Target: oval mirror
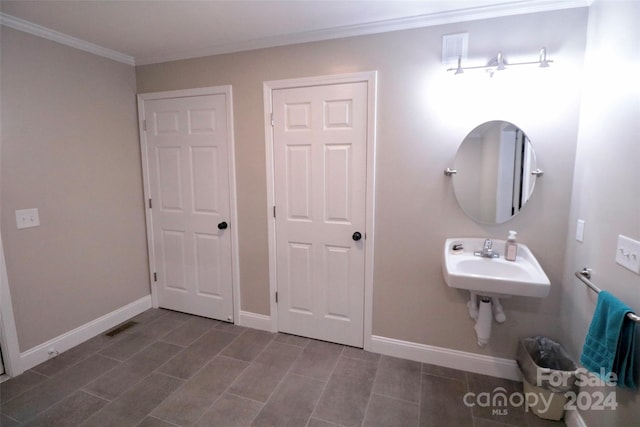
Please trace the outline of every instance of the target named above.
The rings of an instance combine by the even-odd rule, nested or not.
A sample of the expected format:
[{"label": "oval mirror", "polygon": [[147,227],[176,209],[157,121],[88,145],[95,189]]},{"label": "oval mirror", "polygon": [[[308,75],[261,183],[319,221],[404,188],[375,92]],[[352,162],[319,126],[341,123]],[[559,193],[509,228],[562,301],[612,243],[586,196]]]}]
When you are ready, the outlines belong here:
[{"label": "oval mirror", "polygon": [[524,132],[514,124],[504,121],[490,121],[475,127],[463,140],[456,154],[454,165],[456,172],[452,177],[455,196],[460,206],[467,215],[478,222],[488,224],[498,224],[506,222],[522,210],[532,195],[537,176],[541,174],[536,168],[536,156],[530,141]]}]

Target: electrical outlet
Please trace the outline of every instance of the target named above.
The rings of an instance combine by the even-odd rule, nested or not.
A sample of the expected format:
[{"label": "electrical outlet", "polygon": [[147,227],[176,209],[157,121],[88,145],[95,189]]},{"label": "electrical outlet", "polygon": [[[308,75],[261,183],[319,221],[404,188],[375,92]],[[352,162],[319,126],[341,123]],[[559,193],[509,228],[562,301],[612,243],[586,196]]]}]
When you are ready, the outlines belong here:
[{"label": "electrical outlet", "polygon": [[39,218],[39,213],[37,208],[28,209],[18,210],[15,211],[16,217],[17,228],[20,229],[39,226],[40,225]]},{"label": "electrical outlet", "polygon": [[616,262],[626,268],[637,274],[640,274],[640,241],[634,240],[620,234],[618,237],[616,249]]}]

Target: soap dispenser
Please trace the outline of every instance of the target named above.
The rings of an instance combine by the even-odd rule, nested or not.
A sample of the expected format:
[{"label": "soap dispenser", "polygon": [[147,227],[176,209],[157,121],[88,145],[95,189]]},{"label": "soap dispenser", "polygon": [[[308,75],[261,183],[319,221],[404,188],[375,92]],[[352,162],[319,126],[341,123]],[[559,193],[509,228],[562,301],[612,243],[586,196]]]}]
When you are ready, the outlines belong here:
[{"label": "soap dispenser", "polygon": [[509,233],[508,238],[505,244],[505,248],[504,255],[505,259],[511,261],[515,261],[517,256],[517,248],[516,235],[516,231],[510,230]]}]

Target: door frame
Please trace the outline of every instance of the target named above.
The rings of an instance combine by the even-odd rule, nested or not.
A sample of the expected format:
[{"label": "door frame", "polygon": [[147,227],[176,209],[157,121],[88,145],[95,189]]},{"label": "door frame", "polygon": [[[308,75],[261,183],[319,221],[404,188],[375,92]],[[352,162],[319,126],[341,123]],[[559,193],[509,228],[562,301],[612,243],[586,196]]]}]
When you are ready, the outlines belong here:
[{"label": "door frame", "polygon": [[235,159],[235,143],[233,123],[233,110],[232,89],[231,85],[218,86],[179,90],[142,93],[137,95],[138,111],[138,122],[141,154],[143,178],[144,198],[147,238],[152,306],[158,308],[157,282],[154,282],[152,273],[157,271],[154,249],[153,225],[151,211],[148,206],[148,201],[151,197],[149,174],[149,164],[146,135],[144,128],[145,113],[144,108],[144,101],[151,100],[216,95],[224,94],[226,103],[229,185],[230,219],[232,225],[229,229],[231,235],[232,287],[233,321],[236,325],[239,321],[240,303],[240,285],[239,262],[237,203]]},{"label": "door frame", "polygon": [[5,374],[12,378],[24,372],[22,364],[13,309],[11,296],[5,259],[1,231],[0,233],[0,345],[2,352]]},{"label": "door frame", "polygon": [[366,171],[365,238],[364,242],[365,256],[364,287],[364,322],[363,341],[365,350],[371,350],[372,338],[373,280],[375,225],[374,217],[375,211],[375,163],[377,100],[377,71],[351,73],[269,81],[263,83],[266,170],[267,178],[267,196],[269,279],[270,316],[272,332],[278,332],[278,313],[275,298],[277,289],[276,252],[276,230],[273,212],[275,204],[275,184],[273,127],[271,123],[273,95],[273,90],[347,83],[367,82],[367,116]]}]

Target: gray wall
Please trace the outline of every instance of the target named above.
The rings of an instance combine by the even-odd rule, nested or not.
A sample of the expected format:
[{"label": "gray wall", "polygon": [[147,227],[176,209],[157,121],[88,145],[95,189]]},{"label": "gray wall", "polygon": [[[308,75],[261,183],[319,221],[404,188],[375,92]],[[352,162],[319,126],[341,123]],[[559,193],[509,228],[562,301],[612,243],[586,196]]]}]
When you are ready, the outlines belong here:
[{"label": "gray wall", "polygon": [[[1,160],[0,164],[2,235],[20,351],[25,351],[149,294],[149,285],[139,147],[137,133],[134,68],[2,26],[1,32],[2,91]],[[15,209],[39,208],[41,227],[18,230],[15,221]]]},{"label": "gray wall", "polygon": [[[587,265],[593,269],[593,282],[599,287],[613,293],[640,314],[640,277],[615,263],[617,236],[621,234],[640,241],[640,145],[637,140],[640,133],[640,86],[637,79],[640,74],[640,29],[637,24],[640,13],[640,1],[596,1],[591,7],[589,19],[589,36],[585,62],[585,83],[580,120],[572,201],[567,240],[566,270],[562,288],[561,313],[564,329],[564,342],[571,354],[578,360],[595,307],[597,296],[573,276],[574,272]],[[638,425],[640,410],[640,393],[626,389],[605,387],[601,392],[615,392],[620,406],[614,411],[590,411],[583,414],[589,426],[625,426]],[[575,239],[576,219],[585,219],[584,242],[579,244]]]},{"label": "gray wall", "polygon": [[[242,310],[269,315],[265,152],[262,81],[378,69],[379,79],[376,190],[376,236],[373,320],[374,334],[414,342],[504,357],[514,357],[517,337],[539,333],[558,337],[559,288],[562,280],[580,98],[580,79],[586,36],[586,8],[477,21],[375,35],[304,44],[136,67],[138,92],[148,92],[227,84],[233,84],[238,196],[240,271]],[[502,118],[521,127],[531,139],[545,174],[527,208],[516,219],[499,226],[481,226],[467,218],[456,203],[450,179],[441,172],[452,164],[459,142],[480,122]],[[529,245],[554,283],[548,299],[513,298],[503,301],[508,319],[503,325],[496,325],[490,345],[479,350],[465,304],[469,293],[447,288],[442,278],[440,260],[444,238],[454,236],[487,236],[506,239],[508,229],[517,229],[520,241]],[[537,59],[538,50],[545,45],[554,63],[552,69],[513,71],[490,79],[482,73],[452,76],[440,62],[441,35],[468,30],[470,63],[484,62],[501,50],[511,60]]]}]

